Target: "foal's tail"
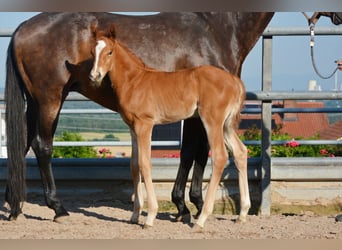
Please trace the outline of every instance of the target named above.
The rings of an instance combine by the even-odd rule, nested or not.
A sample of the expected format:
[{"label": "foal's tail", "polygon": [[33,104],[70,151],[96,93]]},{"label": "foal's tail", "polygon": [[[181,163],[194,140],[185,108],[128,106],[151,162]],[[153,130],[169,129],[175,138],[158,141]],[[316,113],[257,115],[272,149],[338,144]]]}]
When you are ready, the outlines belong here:
[{"label": "foal's tail", "polygon": [[241,112],[246,96],[245,88],[243,83],[237,76],[235,80],[235,84],[239,87],[238,89],[239,91],[233,96],[237,98],[236,99],[233,103],[232,101],[232,106],[228,108],[228,113],[226,119],[224,123],[224,132],[225,144],[229,147],[230,143],[229,139],[231,138],[232,133],[236,133],[236,131],[238,128],[240,121]]},{"label": "foal's tail", "polygon": [[25,111],[24,88],[22,79],[19,74],[15,59],[13,43],[13,37],[7,50],[6,75],[5,97],[6,109],[6,122],[7,144],[7,152],[8,156],[7,163],[7,185],[5,199],[11,207],[11,218],[15,219],[21,212],[22,203],[26,197],[26,186],[25,182],[26,168],[25,155],[26,145],[27,125],[25,115]]}]

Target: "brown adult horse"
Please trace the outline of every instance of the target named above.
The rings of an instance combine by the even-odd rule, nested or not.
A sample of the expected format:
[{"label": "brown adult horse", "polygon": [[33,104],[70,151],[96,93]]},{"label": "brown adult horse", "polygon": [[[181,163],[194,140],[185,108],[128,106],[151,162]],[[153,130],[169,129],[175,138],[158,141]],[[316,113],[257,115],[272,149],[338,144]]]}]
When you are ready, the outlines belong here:
[{"label": "brown adult horse", "polygon": [[247,149],[236,133],[242,106],[245,99],[245,90],[244,85],[238,77],[216,67],[210,66],[202,66],[170,72],[159,71],[146,67],[142,61],[116,40],[115,29],[112,25],[107,36],[99,35],[96,39],[96,45],[93,50],[94,62],[89,77],[96,86],[100,86],[104,77],[108,74],[118,105],[118,111],[131,130],[132,146],[131,170],[133,179],[135,200],[133,213],[131,221],[137,223],[143,204],[143,197],[140,188],[141,177],[143,178],[147,193],[148,213],[145,226],[152,226],[158,210],[158,205],[152,182],[151,149],[151,138],[153,126],[157,124],[162,124],[184,120],[195,115],[199,116],[205,128],[212,153],[213,170],[203,208],[197,222],[197,226],[203,227],[207,218],[212,212],[217,188],[228,159],[228,155],[225,146],[226,145],[232,154],[236,165],[239,171],[239,182],[241,199],[239,220],[245,221],[247,213],[250,207],[250,203],[247,174]]},{"label": "brown adult horse", "polygon": [[[35,152],[42,179],[46,204],[55,211],[56,220],[68,215],[58,198],[51,166],[51,158],[53,137],[63,102],[70,91],[76,91],[109,109],[118,110],[110,84],[107,80],[98,89],[77,77],[89,74],[91,57],[90,50],[95,43],[90,29],[91,23],[96,23],[99,29],[104,29],[113,21],[116,25],[118,35],[117,39],[123,42],[150,66],[161,70],[168,71],[206,64],[220,67],[234,74],[240,75],[243,61],[260,36],[274,13],[220,13],[165,13],[149,16],[127,16],[104,13],[42,13],[21,24],[14,33],[8,49],[6,89],[6,113],[8,144],[8,179],[6,197],[11,209],[10,219],[15,219],[21,212],[21,203],[25,198],[25,156],[30,146]],[[190,213],[184,202],[184,191],[190,169],[195,161],[190,194],[190,200],[195,203],[200,213],[202,206],[202,183],[203,169],[207,162],[208,146],[205,130],[199,119],[187,119],[184,123],[180,167],[172,194],[172,199],[176,204],[179,211],[178,218]],[[65,64],[65,60],[87,66],[71,76]],[[27,102],[26,118],[24,98]]]}]

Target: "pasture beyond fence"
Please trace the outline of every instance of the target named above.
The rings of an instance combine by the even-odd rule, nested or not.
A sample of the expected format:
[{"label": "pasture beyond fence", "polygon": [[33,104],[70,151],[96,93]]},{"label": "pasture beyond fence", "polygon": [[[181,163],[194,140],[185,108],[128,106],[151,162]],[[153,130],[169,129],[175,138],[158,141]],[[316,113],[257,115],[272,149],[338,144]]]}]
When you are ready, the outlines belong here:
[{"label": "pasture beyond fence", "polygon": [[[261,109],[244,109],[243,113],[261,113],[261,129],[262,137],[261,141],[245,141],[245,145],[261,145],[261,157],[248,159],[248,172],[249,180],[258,182],[261,196],[260,201],[260,213],[269,216],[271,208],[271,181],[316,182],[336,182],[341,183],[333,188],[331,192],[336,192],[335,197],[342,197],[342,157],[328,158],[271,158],[271,146],[287,143],[284,141],[272,141],[271,136],[272,112],[283,113],[306,113],[323,112],[342,113],[342,108],[299,109],[283,108],[272,109],[272,101],[277,100],[342,100],[342,91],[306,92],[272,92],[272,40],[274,36],[296,36],[309,35],[309,28],[290,27],[286,28],[274,28],[270,27],[265,30],[262,39],[263,52],[262,59],[262,90],[257,92],[247,92],[247,100],[256,100],[261,102]],[[56,180],[92,180],[96,181],[103,180],[130,180],[129,158],[113,158],[109,159],[53,159]],[[153,175],[154,181],[165,182],[174,182],[180,159],[164,159],[153,159]],[[81,142],[54,142],[54,146],[131,146],[129,141],[83,141]],[[27,158],[27,179],[35,181],[40,179],[35,159]],[[342,27],[325,27],[315,29],[315,35],[342,35]],[[301,140],[299,144],[327,144],[342,145],[342,141],[334,140]],[[69,109],[60,113],[113,113],[106,109],[93,109],[89,110]],[[237,180],[236,168],[230,167],[225,169],[222,181]],[[1,158],[0,163],[0,181],[6,181],[6,158]],[[181,141],[154,141],[151,145],[174,146],[180,145]],[[87,99],[77,94],[72,94],[67,98],[67,102],[87,101]],[[0,37],[9,37],[13,32],[9,30],[0,30]],[[210,167],[208,166],[205,173],[205,180],[210,179]],[[6,146],[2,136],[0,142],[1,147]],[[0,109],[0,122],[5,111]],[[1,122],[0,131],[4,130]],[[0,101],[4,101],[1,95]],[[232,161],[227,165],[233,165]],[[299,194],[305,196],[305,192]]]}]

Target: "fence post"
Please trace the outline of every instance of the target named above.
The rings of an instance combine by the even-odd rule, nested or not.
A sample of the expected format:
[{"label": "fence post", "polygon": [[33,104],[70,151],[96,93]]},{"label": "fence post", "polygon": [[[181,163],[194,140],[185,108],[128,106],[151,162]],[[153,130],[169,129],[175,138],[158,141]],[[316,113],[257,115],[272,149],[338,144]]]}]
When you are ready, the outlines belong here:
[{"label": "fence post", "polygon": [[3,128],[2,123],[3,125],[2,120],[2,111],[0,108],[0,158],[4,157],[3,154],[3,141],[2,139],[6,132],[3,134],[2,132]]},{"label": "fence post", "polygon": [[[272,121],[272,101],[262,101],[262,116],[261,133],[262,137],[261,142],[261,159],[262,157],[261,166],[261,206],[260,211],[262,215],[270,215],[271,201],[271,192],[270,188],[271,176],[271,135],[272,127],[271,129]],[[263,36],[262,53],[262,91],[272,91],[272,36]]]}]

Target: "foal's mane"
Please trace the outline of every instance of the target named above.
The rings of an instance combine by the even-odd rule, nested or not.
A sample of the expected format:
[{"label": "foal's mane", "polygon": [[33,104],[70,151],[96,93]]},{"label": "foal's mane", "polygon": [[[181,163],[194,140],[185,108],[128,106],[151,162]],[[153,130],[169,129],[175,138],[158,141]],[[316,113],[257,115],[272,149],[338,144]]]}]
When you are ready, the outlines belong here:
[{"label": "foal's mane", "polygon": [[117,46],[121,48],[139,67],[141,67],[145,69],[151,70],[152,69],[147,66],[146,65],[141,58],[140,58],[131,50],[124,44],[117,40],[118,39],[112,38],[108,38],[115,42],[115,46]]}]

